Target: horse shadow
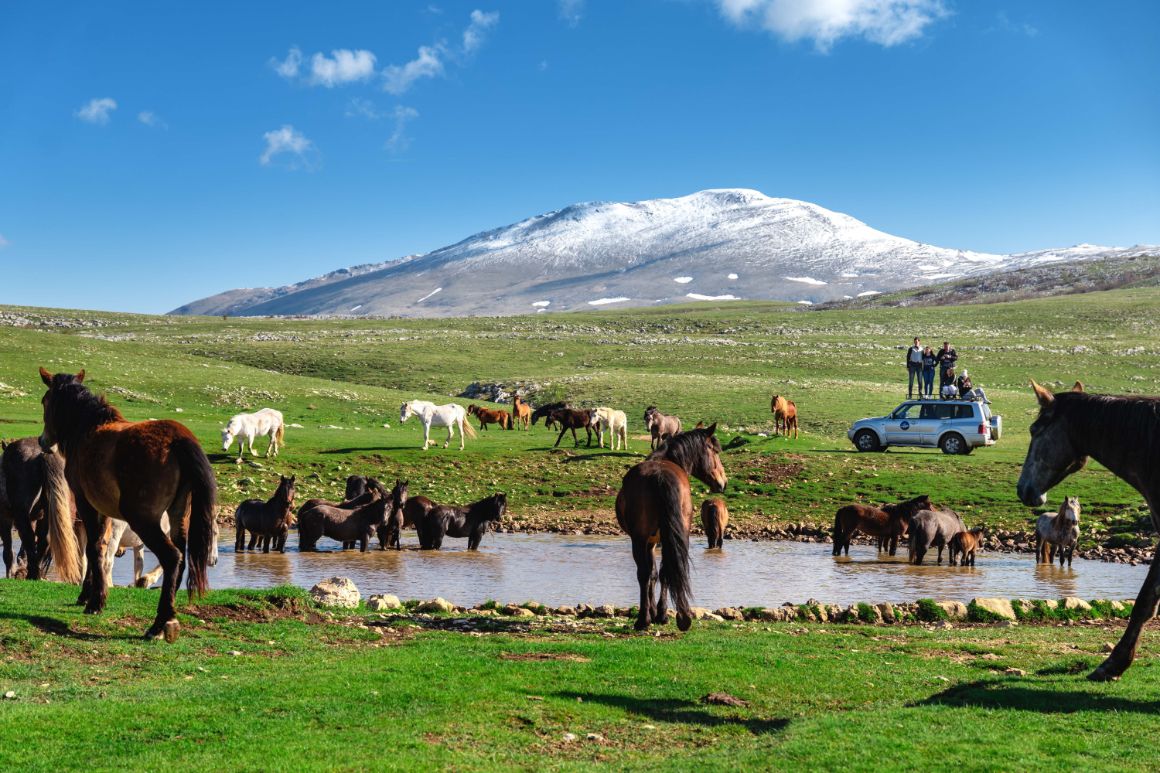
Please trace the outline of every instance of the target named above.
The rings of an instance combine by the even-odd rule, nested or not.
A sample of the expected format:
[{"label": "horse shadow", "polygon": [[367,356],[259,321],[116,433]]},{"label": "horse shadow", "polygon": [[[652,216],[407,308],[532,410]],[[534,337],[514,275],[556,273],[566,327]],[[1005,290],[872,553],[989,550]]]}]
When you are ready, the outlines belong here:
[{"label": "horse shadow", "polygon": [[141,637],[127,634],[99,634],[72,630],[66,621],[39,615],[31,615],[7,612],[0,612],[0,619],[24,621],[42,633],[80,641],[101,641],[123,639],[136,639]]},{"label": "horse shadow", "polygon": [[596,694],[568,691],[556,692],[555,696],[573,702],[580,701],[597,703],[621,709],[631,714],[647,717],[656,721],[700,725],[706,727],[739,726],[744,728],[753,735],[762,735],[783,731],[791,722],[786,718],[761,719],[719,715],[705,710],[700,703],[684,699],[653,699],[611,694]]},{"label": "horse shadow", "polygon": [[1046,714],[1069,714],[1084,711],[1111,712],[1129,712],[1153,715],[1160,711],[1160,700],[1140,700],[1081,690],[1064,691],[1040,689],[1024,683],[990,680],[980,680],[950,687],[921,701],[910,703],[908,707],[937,706],[974,707],[1030,711]]},{"label": "horse shadow", "polygon": [[567,464],[578,462],[585,462],[602,458],[630,458],[641,459],[642,454],[624,451],[596,451],[596,452],[573,456],[566,456],[563,461]]},{"label": "horse shadow", "polygon": [[417,447],[412,445],[400,445],[398,446],[356,447],[337,448],[320,450],[319,453],[324,455],[360,453],[387,451],[422,450]]}]

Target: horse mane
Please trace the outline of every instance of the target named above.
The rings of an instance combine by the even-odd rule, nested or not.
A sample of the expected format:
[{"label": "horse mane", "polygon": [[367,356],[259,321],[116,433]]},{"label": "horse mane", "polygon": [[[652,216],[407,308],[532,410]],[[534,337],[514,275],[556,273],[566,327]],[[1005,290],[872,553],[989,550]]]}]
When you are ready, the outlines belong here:
[{"label": "horse mane", "polygon": [[482,515],[486,516],[491,514],[499,509],[499,504],[501,500],[506,501],[506,494],[502,493],[495,493],[468,506],[466,515],[470,518]]},{"label": "horse mane", "polygon": [[1074,391],[1056,393],[1050,408],[1056,415],[1067,419],[1067,431],[1077,448],[1091,447],[1090,439],[1099,437],[1114,438],[1114,443],[1108,445],[1108,450],[1125,455],[1141,456],[1148,461],[1153,469],[1160,467],[1160,397],[1103,395]]},{"label": "horse mane", "polygon": [[705,445],[720,453],[720,443],[708,428],[696,428],[670,437],[646,458],[650,460],[666,459],[686,469],[692,469],[698,461]]},{"label": "horse mane", "polygon": [[57,395],[54,399],[54,411],[60,410],[64,421],[59,423],[67,425],[70,435],[75,436],[83,435],[100,426],[115,421],[124,421],[124,417],[117,408],[111,405],[104,395],[98,395],[90,390],[72,374],[57,374],[53,376],[51,391]]}]

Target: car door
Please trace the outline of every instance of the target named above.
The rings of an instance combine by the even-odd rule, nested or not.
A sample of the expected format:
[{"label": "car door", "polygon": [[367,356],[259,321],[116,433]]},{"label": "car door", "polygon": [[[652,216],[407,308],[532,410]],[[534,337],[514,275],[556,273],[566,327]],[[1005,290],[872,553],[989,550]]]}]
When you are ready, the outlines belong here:
[{"label": "car door", "polygon": [[919,403],[905,403],[895,410],[885,422],[885,433],[888,444],[899,445],[915,445],[921,443],[921,436],[920,429],[922,421],[920,417],[923,405]]}]

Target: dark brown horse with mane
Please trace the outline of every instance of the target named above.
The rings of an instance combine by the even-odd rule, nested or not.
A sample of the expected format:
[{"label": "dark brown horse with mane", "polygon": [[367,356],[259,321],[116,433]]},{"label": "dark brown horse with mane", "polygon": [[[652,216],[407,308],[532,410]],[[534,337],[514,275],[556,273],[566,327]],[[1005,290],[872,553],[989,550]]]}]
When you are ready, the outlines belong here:
[{"label": "dark brown horse with mane", "polygon": [[425,550],[439,550],[446,536],[468,539],[467,550],[476,551],[490,523],[499,523],[506,510],[506,494],[497,493],[465,507],[433,504],[425,513],[417,527],[421,548]]},{"label": "dark brown horse with mane", "polygon": [[[1017,486],[1019,501],[1030,507],[1041,507],[1047,500],[1046,493],[1067,477],[1083,468],[1090,456],[1143,495],[1149,507],[1154,528],[1160,531],[1160,398],[1087,394],[1078,381],[1071,392],[1054,393],[1031,381],[1039,406],[1039,415],[1030,427],[1031,441]],[[1155,616],[1160,595],[1160,550],[1159,546],[1135,602],[1126,631],[1108,657],[1088,678],[1097,681],[1118,679],[1133,662],[1142,629]]]},{"label": "dark brown horse with mane", "polygon": [[587,446],[591,447],[593,438],[591,411],[582,409],[560,408],[548,412],[548,419],[546,423],[550,426],[555,423],[559,423],[561,428],[556,442],[553,447],[557,447],[567,431],[571,430],[575,446],[579,447],[579,441],[576,433],[576,429],[584,429],[587,434]]},{"label": "dark brown horse with mane", "polygon": [[[176,591],[187,568],[189,597],[207,590],[207,568],[213,547],[216,494],[216,484],[210,463],[195,436],[182,424],[170,420],[129,422],[101,396],[95,395],[82,384],[86,373],[53,375],[41,367],[40,374],[48,390],[43,398],[44,430],[38,441],[46,453],[59,453],[65,458],[65,475],[73,492],[77,511],[87,533],[87,573],[78,603],[85,603],[85,613],[100,613],[106,605],[107,587],[104,570],[108,541],[107,518],[124,519],[159,561],[164,571],[157,614],[144,636],[174,641],[179,630],[175,609]],[[168,535],[160,523],[167,512],[170,524]]]},{"label": "dark brown horse with mane", "polygon": [[80,582],[79,550],[73,526],[75,508],[64,473],[64,461],[58,456],[44,454],[34,436],[5,444],[0,459],[0,540],[3,544],[5,576],[13,576],[12,529],[16,528],[21,540],[20,558],[24,558],[24,572],[27,579],[41,579],[52,557],[57,556],[58,577],[67,582]]},{"label": "dark brown horse with mane", "polygon": [[535,425],[540,418],[547,418],[555,410],[571,408],[570,402],[560,401],[544,405],[534,410],[531,414],[531,424]]},{"label": "dark brown horse with mane", "polygon": [[881,508],[870,505],[854,504],[844,506],[835,513],[832,556],[839,556],[844,551],[848,557],[851,539],[859,532],[879,538],[878,550],[888,547],[890,556],[896,555],[899,538],[906,536],[910,518],[921,511],[934,509],[929,496],[923,495],[900,503],[884,504]]},{"label": "dark brown horse with mane", "polygon": [[285,545],[289,529],[294,520],[293,511],[295,492],[295,476],[280,476],[280,484],[271,499],[264,501],[260,499],[247,499],[238,506],[235,512],[236,537],[235,544],[235,552],[240,553],[246,551],[245,534],[247,530],[251,533],[248,549],[252,551],[260,538],[263,553],[268,553],[272,542],[278,552],[285,552]]},{"label": "dark brown horse with mane", "polygon": [[307,510],[299,510],[299,550],[307,552],[316,550],[317,542],[323,535],[338,541],[345,547],[347,543],[358,543],[361,552],[367,552],[370,537],[382,526],[386,526],[395,509],[401,509],[405,506],[407,485],[398,480],[393,490],[384,497],[376,490],[369,502],[351,509],[346,509],[326,504],[319,504]]},{"label": "dark brown horse with mane", "polygon": [[[690,599],[689,535],[693,511],[689,483],[689,474],[702,481],[716,494],[724,491],[727,479],[720,460],[721,446],[715,435],[716,423],[707,428],[691,430],[674,436],[642,462],[630,468],[623,481],[615,504],[618,524],[630,536],[640,592],[640,606],[635,628],[644,631],[652,622],[667,623],[666,596],[670,597],[676,610],[678,628],[684,632],[691,624]],[[661,548],[661,565],[658,573],[654,559],[654,548],[659,541]],[[659,578],[659,594],[653,594]]]}]

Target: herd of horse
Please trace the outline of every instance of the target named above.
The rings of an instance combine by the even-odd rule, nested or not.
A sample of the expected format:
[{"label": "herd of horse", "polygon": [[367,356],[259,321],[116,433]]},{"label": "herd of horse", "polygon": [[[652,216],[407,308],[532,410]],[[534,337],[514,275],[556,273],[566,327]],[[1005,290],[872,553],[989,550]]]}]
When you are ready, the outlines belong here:
[{"label": "herd of horse", "polygon": [[[173,420],[127,421],[113,405],[84,385],[85,372],[52,374],[40,368],[44,386],[42,435],[7,444],[0,459],[0,525],[6,570],[12,569],[11,529],[18,529],[29,579],[42,577],[50,559],[59,580],[82,585],[78,601],[91,614],[103,611],[110,582],[109,557],[128,531],[160,561],[161,589],[156,616],[144,636],[174,641],[180,628],[175,613],[175,594],[184,577],[191,598],[207,589],[207,571],[216,558],[216,483],[209,459],[187,427]],[[667,621],[671,601],[679,630],[687,630],[692,621],[689,541],[693,512],[690,476],[720,495],[728,485],[715,424],[682,431],[680,420],[649,406],[644,418],[652,439],[649,455],[626,471],[614,505],[618,523],[631,540],[640,592],[636,629]],[[1093,458],[1138,490],[1148,502],[1155,527],[1160,528],[1160,398],[1087,394],[1079,382],[1071,392],[1054,393],[1032,382],[1039,409],[1016,490],[1022,503],[1041,508],[1049,491]],[[507,499],[501,492],[466,507],[437,504],[422,496],[408,496],[408,482],[399,480],[390,491],[373,479],[352,476],[343,502],[307,501],[296,512],[301,549],[313,549],[323,535],[366,551],[373,533],[382,548],[399,548],[402,528],[414,527],[422,548],[438,548],[446,536],[467,538],[469,549],[477,548],[486,528],[503,517]],[[950,562],[973,564],[983,530],[968,530],[955,512],[934,506],[926,496],[879,508],[863,505],[844,506],[835,517],[833,554],[838,555],[858,532],[879,538],[879,548],[894,552],[905,535],[913,563],[921,563],[927,550],[951,548]],[[430,427],[447,427],[449,445],[457,428],[461,439],[476,436],[466,417],[510,428],[533,425],[539,418],[561,427],[557,446],[566,431],[580,429],[627,441],[624,413],[608,409],[574,409],[562,402],[534,410],[517,400],[506,418],[452,404],[441,406],[418,400],[402,404],[400,421],[418,415],[424,427],[424,451],[431,445]],[[285,550],[287,531],[293,523],[294,477],[283,477],[270,500],[248,500],[237,508],[235,549]],[[1096,680],[1117,679],[1133,661],[1142,628],[1154,617],[1160,597],[1160,560],[1153,561],[1134,605],[1126,631],[1105,661],[1089,677]],[[1079,502],[1069,496],[1055,516],[1042,516],[1037,526],[1039,561],[1070,561],[1078,534]],[[254,437],[270,437],[267,455],[276,455],[283,438],[281,415],[270,410],[267,422],[232,420],[222,438],[226,450],[236,438],[252,451]],[[702,523],[711,548],[719,548],[729,512],[719,496],[701,505]],[[780,431],[797,433],[797,406],[776,395],[770,404]]]}]

